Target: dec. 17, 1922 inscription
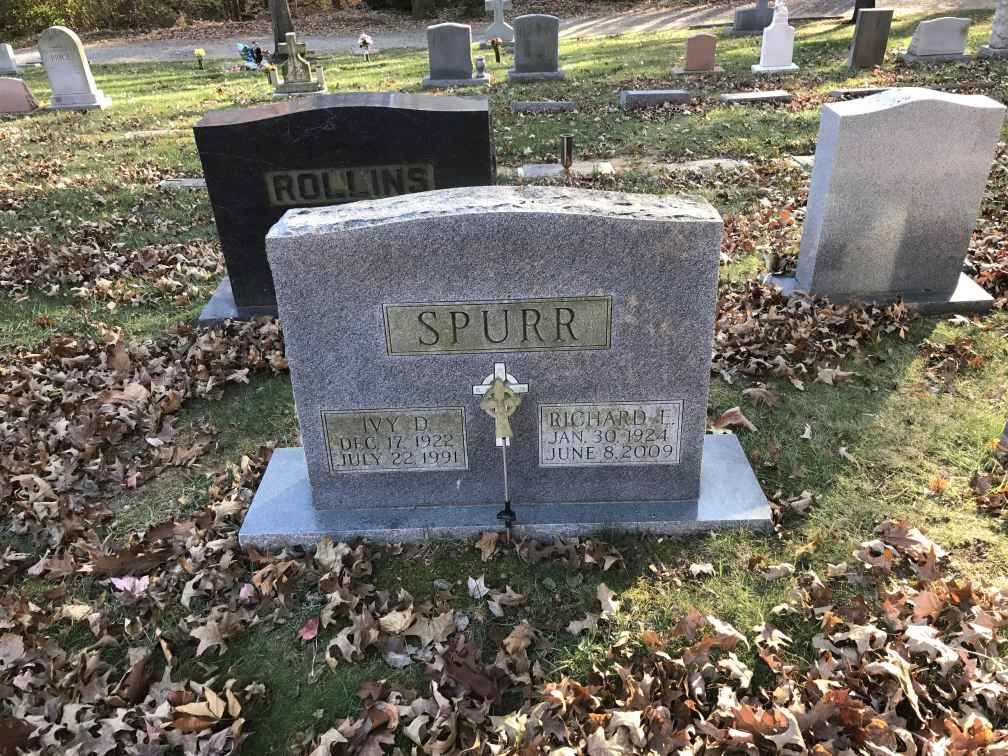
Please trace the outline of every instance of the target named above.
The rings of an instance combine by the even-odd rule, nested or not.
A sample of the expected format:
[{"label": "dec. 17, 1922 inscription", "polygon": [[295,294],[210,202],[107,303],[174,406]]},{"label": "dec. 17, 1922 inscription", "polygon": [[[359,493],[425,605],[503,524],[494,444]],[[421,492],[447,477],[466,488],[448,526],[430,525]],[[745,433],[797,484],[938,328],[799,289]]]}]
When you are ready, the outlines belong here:
[{"label": "dec. 17, 1922 inscription", "polygon": [[570,467],[606,465],[678,465],[680,458],[680,440],[683,400],[668,401],[554,404],[539,405],[539,451],[541,467]]},{"label": "dec. 17, 1922 inscription", "polygon": [[464,409],[460,407],[440,407],[436,408],[356,410],[346,411],[322,411],[322,419],[330,463],[330,471],[336,473],[468,470]]},{"label": "dec. 17, 1922 inscription", "polygon": [[551,351],[608,349],[611,344],[612,297],[608,296],[583,296],[568,298],[413,304],[388,304],[383,307],[388,355],[525,351]]}]

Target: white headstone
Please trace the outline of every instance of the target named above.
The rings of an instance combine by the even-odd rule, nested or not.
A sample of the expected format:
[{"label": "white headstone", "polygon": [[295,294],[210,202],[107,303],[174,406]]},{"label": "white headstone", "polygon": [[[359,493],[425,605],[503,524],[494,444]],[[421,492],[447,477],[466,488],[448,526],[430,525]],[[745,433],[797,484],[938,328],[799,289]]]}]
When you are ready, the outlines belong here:
[{"label": "white headstone", "polygon": [[785,291],[795,288],[841,301],[856,299],[888,303],[900,296],[906,304],[928,312],[989,310],[993,298],[961,271],[980,208],[1006,111],[1005,106],[983,95],[961,95],[920,88],[894,88],[870,97],[824,105],[795,278],[775,279]]},{"label": "white headstone", "polygon": [[0,114],[14,114],[31,112],[38,107],[37,102],[23,80],[19,78],[0,78]]},{"label": "white headstone", "polygon": [[0,45],[0,76],[18,75],[20,72],[14,54],[12,46],[8,43],[4,43]]},{"label": "white headstone", "polygon": [[52,96],[49,109],[64,109],[79,110],[102,109],[111,105],[111,100],[97,87],[79,37],[70,29],[60,26],[52,26],[41,33],[38,44],[40,55],[52,88]]},{"label": "white headstone", "polygon": [[945,17],[922,22],[918,26],[914,33],[907,51],[899,57],[907,62],[937,62],[963,60],[968,60],[971,56],[964,54],[970,22],[968,18]]},{"label": "white headstone", "polygon": [[777,0],[775,3],[772,23],[763,30],[760,59],[759,64],[752,65],[752,71],[757,73],[796,71],[800,68],[792,62],[795,31],[794,27],[789,25],[789,13],[785,0]]},{"label": "white headstone", "polygon": [[504,21],[504,10],[509,10],[512,6],[512,0],[485,0],[485,9],[493,13],[494,21],[484,30],[484,39],[488,41],[494,38],[499,38],[506,44],[510,44],[514,42],[514,28]]}]

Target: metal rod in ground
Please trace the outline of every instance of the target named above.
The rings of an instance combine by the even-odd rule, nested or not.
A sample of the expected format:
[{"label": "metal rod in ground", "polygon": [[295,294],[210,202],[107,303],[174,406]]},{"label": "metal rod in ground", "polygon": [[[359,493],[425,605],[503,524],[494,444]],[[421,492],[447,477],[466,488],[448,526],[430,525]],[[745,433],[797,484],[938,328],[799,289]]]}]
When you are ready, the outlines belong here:
[{"label": "metal rod in ground", "polygon": [[566,171],[570,171],[573,163],[574,143],[574,135],[561,135],[561,153],[562,157],[561,162]]}]

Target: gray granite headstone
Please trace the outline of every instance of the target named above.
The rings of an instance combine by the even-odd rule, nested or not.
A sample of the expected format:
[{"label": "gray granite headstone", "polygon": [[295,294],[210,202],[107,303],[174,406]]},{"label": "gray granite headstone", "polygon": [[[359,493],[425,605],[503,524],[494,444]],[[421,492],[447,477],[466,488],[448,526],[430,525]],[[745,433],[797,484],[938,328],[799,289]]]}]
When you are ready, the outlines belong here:
[{"label": "gray granite headstone", "polygon": [[0,76],[15,76],[20,74],[20,70],[15,58],[14,52],[12,46],[8,43],[4,43],[0,45]]},{"label": "gray granite headstone", "polygon": [[497,443],[499,425],[480,408],[496,375],[522,400],[508,420],[513,434],[506,448],[510,489],[518,534],[575,534],[605,528],[673,532],[770,523],[767,503],[736,437],[705,434],[722,219],[703,198],[625,194],[563,188],[496,186],[437,191],[335,207],[290,210],[270,232],[266,243],[276,286],[303,447],[275,451],[240,532],[242,545],[313,544],[322,536],[398,541],[469,535],[497,527],[504,500],[502,446]]},{"label": "gray granite headstone", "polygon": [[475,74],[473,68],[471,27],[465,24],[453,23],[443,23],[428,27],[427,32],[429,63],[429,75],[423,79],[422,85],[424,89],[435,88],[469,86],[483,86],[489,84],[490,78],[488,74]]},{"label": "gray granite headstone", "polygon": [[576,110],[576,103],[573,101],[559,100],[545,100],[541,101],[513,101],[511,104],[511,113],[564,113]]},{"label": "gray granite headstone", "polygon": [[786,292],[797,289],[838,300],[892,301],[897,297],[924,312],[982,311],[990,307],[992,297],[961,271],[976,220],[1005,114],[1005,106],[985,96],[952,94],[919,88],[895,88],[870,97],[823,105],[810,191],[795,278],[773,278]]},{"label": "gray granite headstone", "polygon": [[768,0],[757,0],[756,7],[736,9],[734,13],[734,22],[731,31],[736,34],[748,34],[760,32],[772,22],[772,11],[769,6]]},{"label": "gray granite headstone", "polygon": [[968,18],[945,17],[921,22],[914,33],[907,51],[899,55],[899,60],[909,63],[934,63],[966,61],[972,57],[964,52],[970,23]]},{"label": "gray granite headstone", "polygon": [[565,74],[558,66],[559,17],[542,14],[531,14],[518,17],[514,20],[515,40],[514,67],[508,71],[508,80],[514,82],[528,82],[563,79]]},{"label": "gray granite headstone", "polygon": [[13,77],[0,77],[0,114],[18,114],[31,112],[37,108],[38,104],[24,80]]},{"label": "gray granite headstone", "polygon": [[847,66],[857,69],[874,67],[882,65],[884,61],[893,14],[893,9],[873,9],[867,8],[858,11],[848,57]]}]

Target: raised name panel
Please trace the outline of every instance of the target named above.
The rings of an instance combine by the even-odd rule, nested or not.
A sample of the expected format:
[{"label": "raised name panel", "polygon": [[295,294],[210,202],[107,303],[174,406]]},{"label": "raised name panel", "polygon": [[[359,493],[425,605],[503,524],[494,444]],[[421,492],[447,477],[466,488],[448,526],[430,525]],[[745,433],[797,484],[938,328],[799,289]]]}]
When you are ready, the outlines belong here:
[{"label": "raised name panel", "polygon": [[586,467],[606,465],[674,465],[679,463],[683,400],[668,401],[544,404],[539,405],[539,463],[541,467]]},{"label": "raised name panel", "polygon": [[322,411],[322,422],[328,451],[330,472],[339,473],[468,470],[468,460],[464,409],[460,407],[435,408],[398,408],[343,411]]},{"label": "raised name panel", "polygon": [[390,304],[383,307],[388,355],[409,355],[454,353],[585,350],[609,349],[611,345],[612,298],[608,296],[585,296],[569,298],[414,304]]}]

